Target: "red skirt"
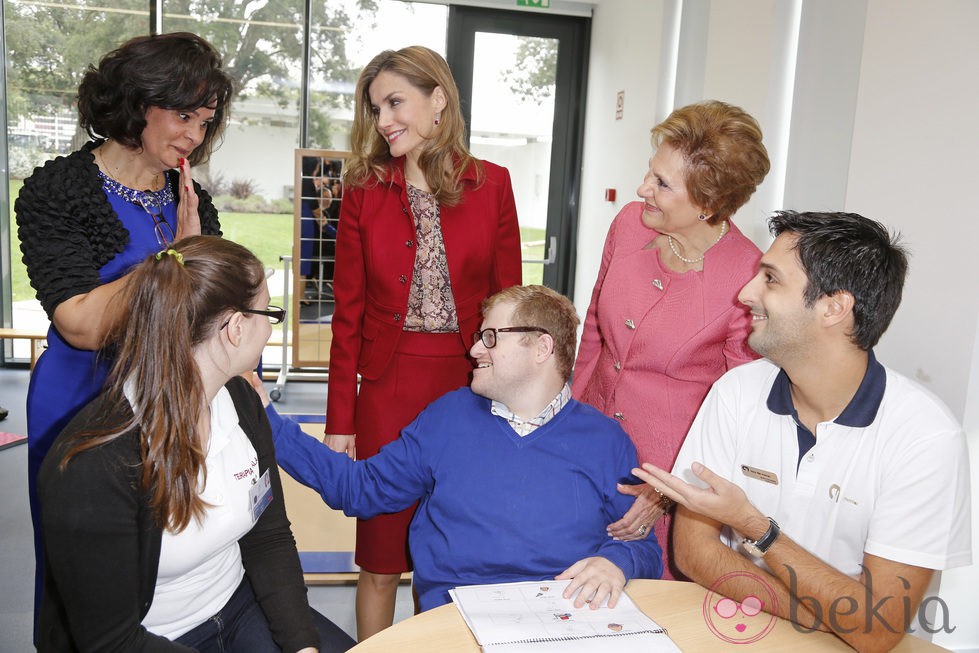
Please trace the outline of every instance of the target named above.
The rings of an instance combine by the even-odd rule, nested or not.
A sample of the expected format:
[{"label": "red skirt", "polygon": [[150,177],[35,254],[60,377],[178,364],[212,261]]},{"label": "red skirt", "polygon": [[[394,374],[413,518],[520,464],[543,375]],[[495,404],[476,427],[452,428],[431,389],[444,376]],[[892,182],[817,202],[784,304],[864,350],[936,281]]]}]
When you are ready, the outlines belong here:
[{"label": "red skirt", "polygon": [[[375,380],[362,380],[356,405],[356,451],[358,459],[366,459],[376,454],[381,447],[397,438],[401,432],[428,404],[448,392],[468,385],[473,365],[458,333],[432,334],[405,331],[401,334],[397,349],[390,364],[381,377]],[[408,527],[417,504],[401,512],[357,521],[355,563],[364,570],[379,574],[399,574],[412,569],[407,543]]]}]

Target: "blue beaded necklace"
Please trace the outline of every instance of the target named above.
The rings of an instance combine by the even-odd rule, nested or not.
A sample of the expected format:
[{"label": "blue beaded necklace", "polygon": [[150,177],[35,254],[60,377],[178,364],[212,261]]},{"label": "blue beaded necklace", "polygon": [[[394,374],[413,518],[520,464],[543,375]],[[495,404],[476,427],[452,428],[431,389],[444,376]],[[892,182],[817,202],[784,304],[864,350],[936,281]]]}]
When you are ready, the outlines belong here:
[{"label": "blue beaded necklace", "polygon": [[[162,189],[158,191],[146,190],[138,190],[130,188],[113,179],[99,169],[98,174],[102,182],[102,187],[107,193],[111,193],[120,197],[130,202],[142,205],[147,204],[164,206],[174,201],[174,195],[169,183],[166,183]],[[148,195],[154,198],[145,203],[143,199]]]}]

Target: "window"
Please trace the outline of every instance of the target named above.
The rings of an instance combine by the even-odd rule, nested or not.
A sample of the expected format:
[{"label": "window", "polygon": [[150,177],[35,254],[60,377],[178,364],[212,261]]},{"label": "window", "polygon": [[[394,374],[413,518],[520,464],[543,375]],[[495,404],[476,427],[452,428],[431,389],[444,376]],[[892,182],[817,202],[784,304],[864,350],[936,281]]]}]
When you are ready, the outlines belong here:
[{"label": "window", "polygon": [[[224,141],[207,166],[194,170],[195,176],[215,198],[225,235],[251,248],[273,272],[269,284],[274,303],[282,298],[284,277],[279,257],[292,253],[293,161],[295,148],[312,147],[347,150],[354,84],[361,69],[379,51],[420,42],[444,54],[448,7],[391,0],[344,0],[314,4],[309,29],[308,110],[303,117],[303,70],[306,57],[302,0],[274,0],[230,7],[222,3],[158,0],[164,32],[193,31],[210,40],[221,53],[237,88]],[[7,67],[10,218],[10,252],[2,252],[11,265],[11,305],[2,307],[16,328],[47,329],[47,319],[35,298],[20,257],[12,206],[24,178],[47,159],[76,150],[87,138],[78,131],[74,104],[77,87],[85,68],[126,39],[149,32],[150,14],[145,1],[59,3],[4,0]],[[27,343],[17,343],[5,358],[28,359]],[[307,123],[306,142],[300,143],[303,119]],[[270,349],[271,364],[275,364],[278,354]]]}]

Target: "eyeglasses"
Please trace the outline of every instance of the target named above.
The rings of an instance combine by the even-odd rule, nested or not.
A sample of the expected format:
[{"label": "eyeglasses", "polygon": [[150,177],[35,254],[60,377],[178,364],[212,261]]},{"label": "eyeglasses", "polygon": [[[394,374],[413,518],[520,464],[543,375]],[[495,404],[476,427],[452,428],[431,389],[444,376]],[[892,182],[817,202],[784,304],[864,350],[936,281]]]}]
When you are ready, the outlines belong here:
[{"label": "eyeglasses", "polygon": [[[238,312],[245,313],[263,315],[267,316],[269,319],[271,324],[275,325],[283,322],[286,316],[286,309],[274,306],[269,306],[267,310],[255,309],[239,309]],[[229,324],[230,319],[223,323],[220,328],[223,329]]]},{"label": "eyeglasses", "polygon": [[162,208],[159,198],[154,194],[149,192],[145,192],[136,198],[136,203],[148,213],[153,220],[154,224],[154,232],[159,245],[162,247],[167,247],[174,241],[175,237],[172,228],[166,221],[162,213]]},{"label": "eyeglasses", "polygon": [[253,314],[264,315],[268,317],[273,325],[282,323],[286,316],[286,309],[274,306],[269,306],[267,310],[249,309],[241,309],[240,312]]},{"label": "eyeglasses", "polygon": [[522,333],[531,332],[537,332],[550,335],[546,329],[540,327],[522,326],[513,326],[515,327],[491,328],[482,329],[473,335],[473,345],[481,341],[484,346],[488,349],[495,347],[497,343],[497,333],[508,332],[518,332]]}]

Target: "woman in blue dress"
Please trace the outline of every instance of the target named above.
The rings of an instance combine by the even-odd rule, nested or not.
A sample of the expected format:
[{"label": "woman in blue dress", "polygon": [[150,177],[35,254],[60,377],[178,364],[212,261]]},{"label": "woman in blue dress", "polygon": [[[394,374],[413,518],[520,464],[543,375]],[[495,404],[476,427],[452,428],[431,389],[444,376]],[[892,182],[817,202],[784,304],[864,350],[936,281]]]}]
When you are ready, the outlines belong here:
[{"label": "woman in blue dress", "polygon": [[29,493],[35,534],[36,580],[35,606],[39,599],[43,556],[36,488],[37,472],[53,440],[76,413],[99,393],[107,373],[110,353],[99,351],[108,323],[123,307],[114,298],[127,285],[129,268],[177,239],[194,234],[221,234],[218,216],[210,197],[191,177],[191,166],[206,163],[226,124],[233,85],[215,49],[205,40],[188,32],[132,38],[86,71],[78,91],[79,122],[93,140],[80,150],[46,163],[26,179],[15,205],[18,234],[29,279],[50,321],[47,347],[32,373],[27,399]]}]

